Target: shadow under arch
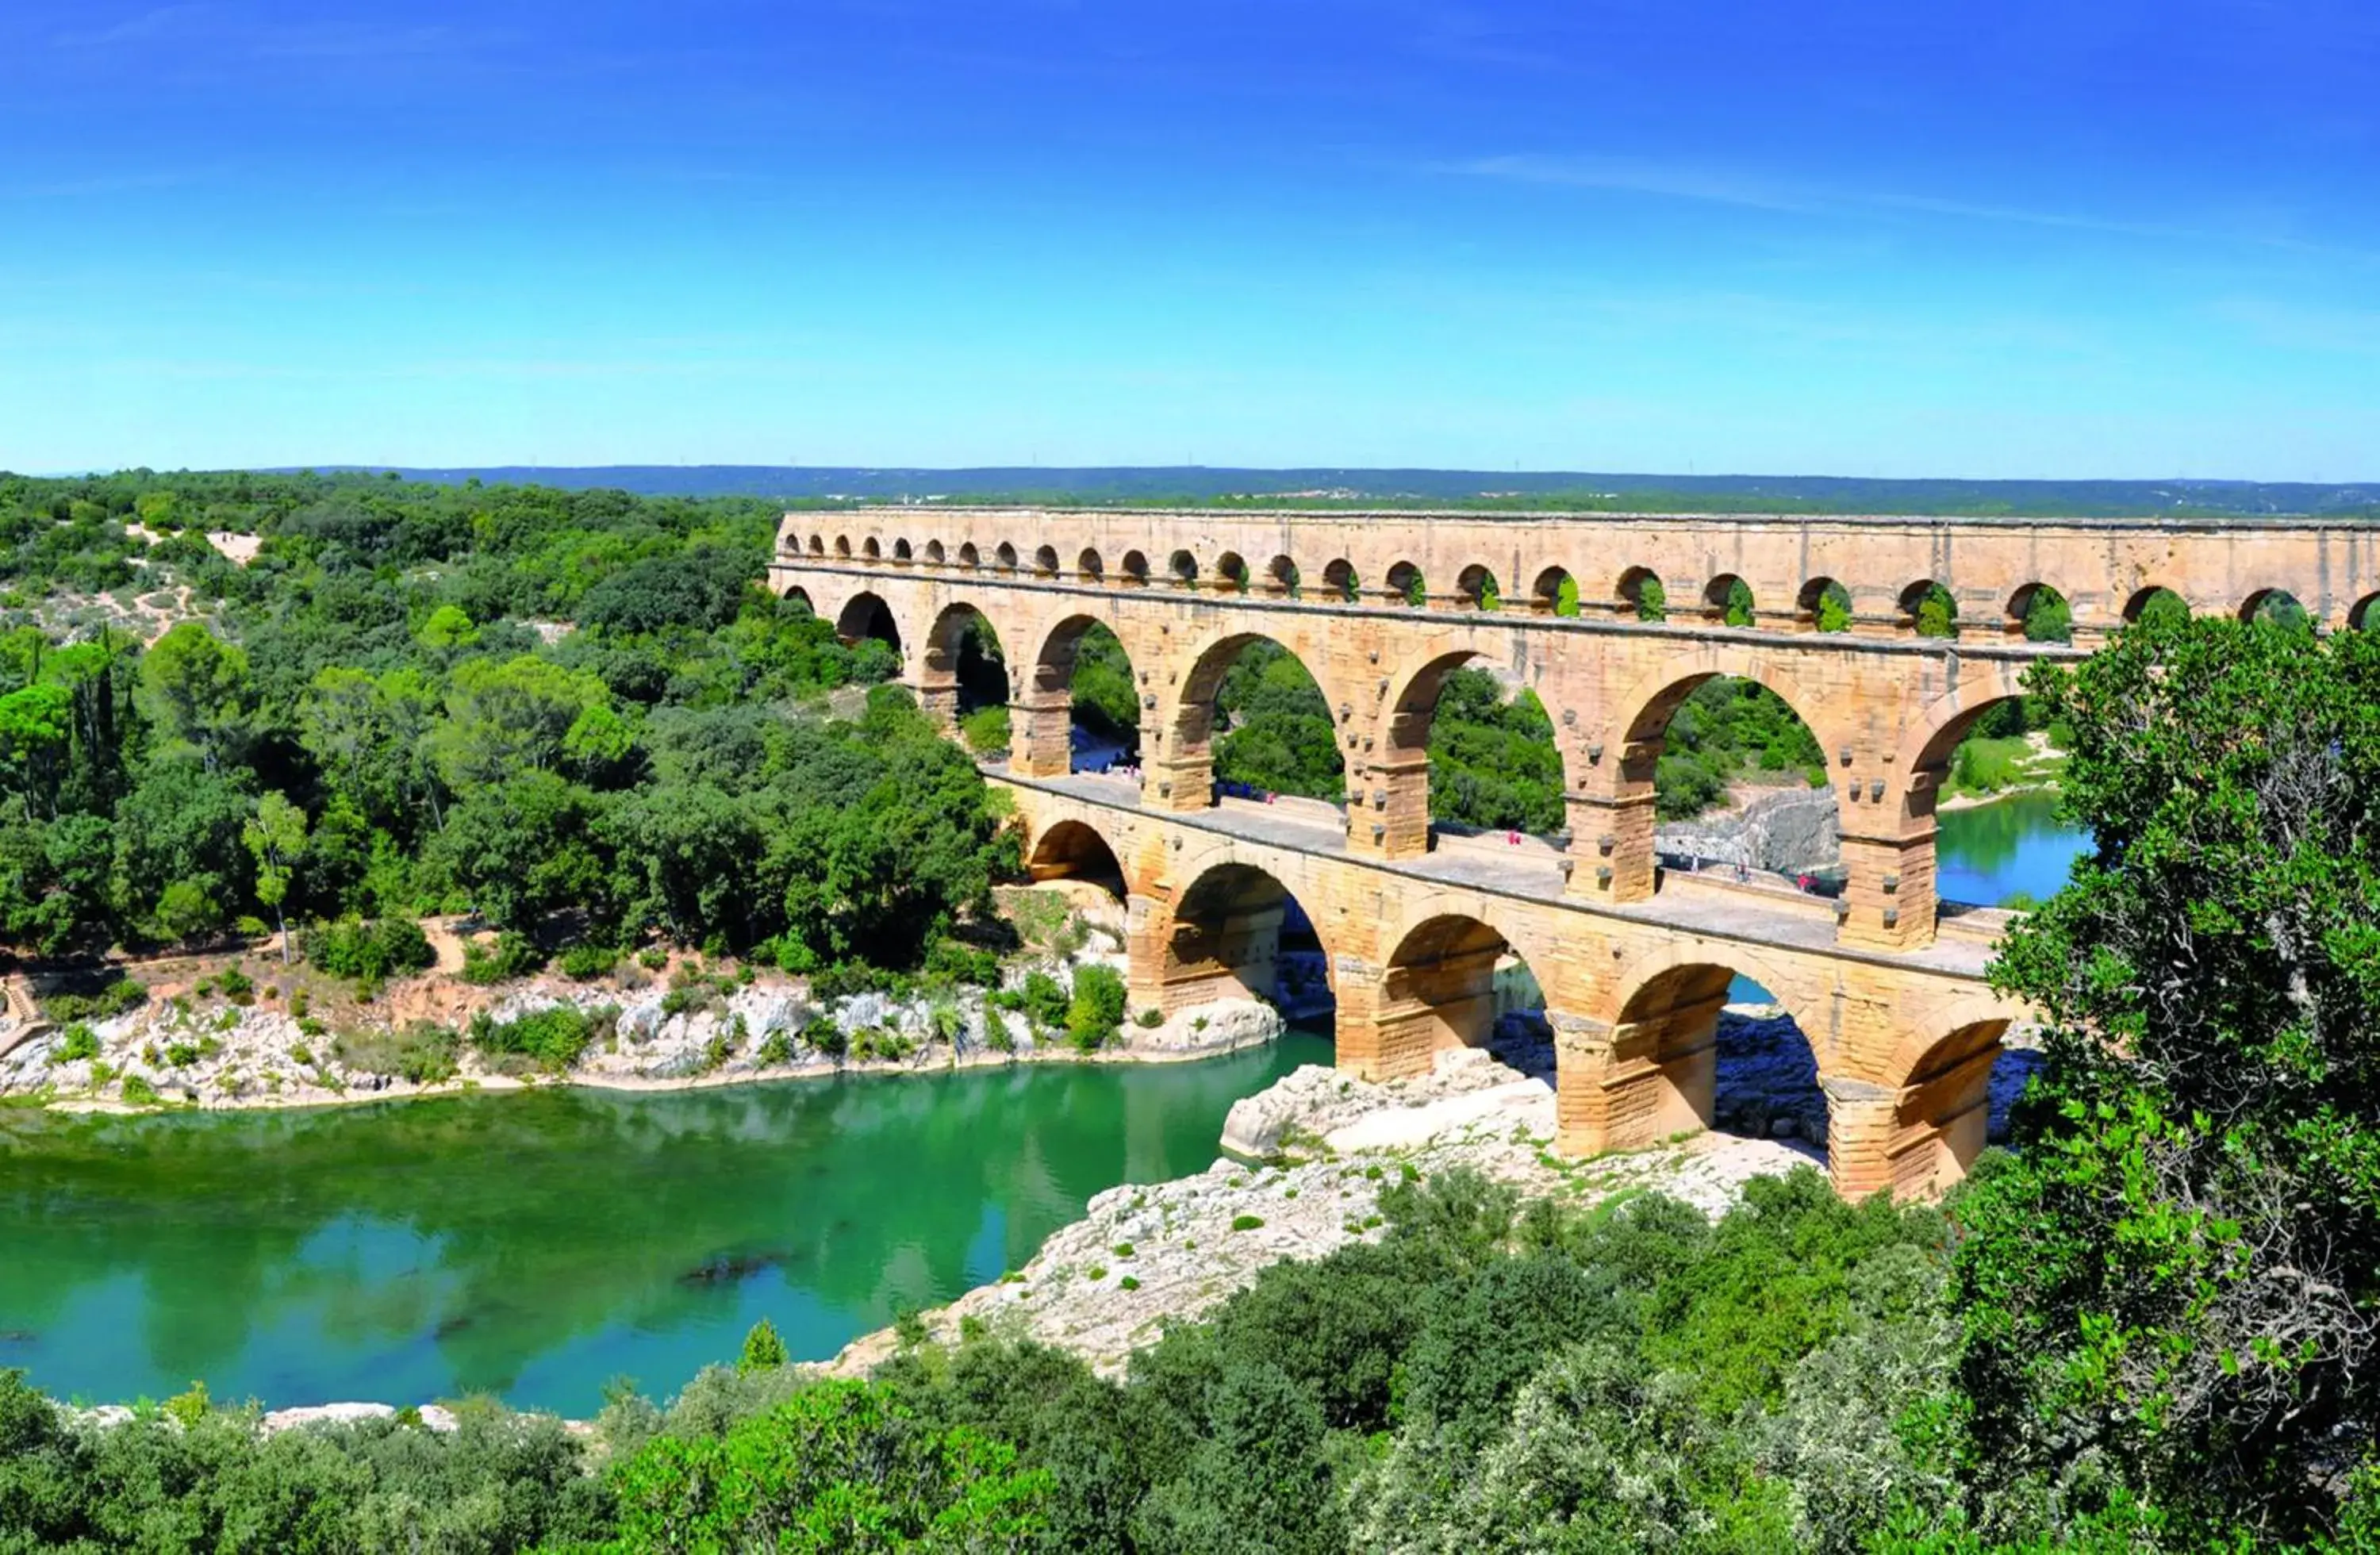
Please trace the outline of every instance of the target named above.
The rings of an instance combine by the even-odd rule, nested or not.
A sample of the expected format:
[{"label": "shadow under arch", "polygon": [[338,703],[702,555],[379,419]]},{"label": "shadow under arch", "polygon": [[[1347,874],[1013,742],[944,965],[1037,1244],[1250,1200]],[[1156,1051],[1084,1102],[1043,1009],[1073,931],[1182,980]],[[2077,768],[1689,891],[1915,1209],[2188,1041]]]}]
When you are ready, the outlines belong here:
[{"label": "shadow under arch", "polygon": [[1932,1024],[1897,1052],[1887,1073],[1899,1076],[1888,1159],[1890,1185],[1896,1197],[1918,1197],[1948,1189],[1964,1178],[1989,1139],[1995,1076],[2005,1075],[2019,1088],[2032,1066],[2003,1047],[2011,1018],[2005,1011],[1962,1010]]},{"label": "shadow under arch", "polygon": [[924,643],[919,680],[921,700],[929,711],[953,717],[1010,699],[1010,679],[1003,644],[990,617],[978,604],[962,600],[945,606],[935,618]]},{"label": "shadow under arch", "polygon": [[1488,920],[1459,911],[1435,912],[1404,929],[1384,965],[1376,1039],[1384,1073],[1427,1073],[1433,1053],[1465,1047],[1493,1048],[1504,1062],[1528,1074],[1550,1076],[1553,1065],[1552,1033],[1545,1016],[1546,1000],[1525,949]]},{"label": "shadow under arch", "polygon": [[1120,904],[1127,902],[1131,889],[1123,861],[1107,837],[1089,822],[1071,819],[1059,821],[1036,836],[1026,865],[1028,877],[1036,883],[1056,881],[1077,881],[1095,885],[1110,893]]},{"label": "shadow under arch", "polygon": [[852,596],[837,614],[836,636],[847,645],[871,638],[886,641],[898,655],[905,650],[904,637],[894,612],[881,597],[871,591],[864,590]]},{"label": "shadow under arch", "polygon": [[[1821,1061],[1803,1014],[1776,990],[1795,986],[1749,949],[1731,948],[1723,961],[1686,948],[1665,953],[1630,968],[1614,997],[1609,1064],[1614,1072],[1636,1071],[1648,1093],[1629,1105],[1631,1138],[1614,1143],[1650,1144],[1678,1134],[1711,1128],[1793,1142],[1825,1155],[1830,1132],[1830,1107],[1819,1082]],[[1732,991],[1739,976],[1760,985],[1783,1013],[1778,1016],[1726,1016]]]},{"label": "shadow under arch", "polygon": [[1284,883],[1265,869],[1224,857],[1202,869],[1167,913],[1160,958],[1160,1004],[1168,1013],[1220,999],[1266,999],[1292,1013],[1317,1014],[1333,1004],[1332,957],[1327,939]]}]

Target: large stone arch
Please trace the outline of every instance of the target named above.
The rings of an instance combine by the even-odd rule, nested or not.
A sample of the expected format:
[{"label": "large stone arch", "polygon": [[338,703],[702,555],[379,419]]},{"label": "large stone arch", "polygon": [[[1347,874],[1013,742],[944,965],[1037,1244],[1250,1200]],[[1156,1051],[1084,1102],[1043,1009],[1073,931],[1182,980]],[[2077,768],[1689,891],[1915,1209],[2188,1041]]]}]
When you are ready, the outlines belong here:
[{"label": "large stone arch", "polygon": [[1012,760],[1016,771],[1025,775],[1053,776],[1066,774],[1073,767],[1073,691],[1076,654],[1083,638],[1095,627],[1104,627],[1119,639],[1134,674],[1136,696],[1145,673],[1141,655],[1123,625],[1094,612],[1074,611],[1036,625],[1036,638],[1028,645],[1030,657],[1013,666],[1019,688],[1016,706],[1020,726],[1014,732]]},{"label": "large stone arch", "polygon": [[1338,966],[1332,929],[1300,889],[1305,883],[1294,869],[1286,878],[1267,862],[1254,861],[1228,840],[1168,870],[1178,883],[1165,897],[1136,898],[1132,955],[1135,993],[1144,1002],[1170,1013],[1222,998],[1271,998],[1276,976],[1281,929],[1289,901],[1298,900],[1323,948],[1326,969]]},{"label": "large stone arch", "polygon": [[894,605],[875,590],[862,588],[849,594],[836,609],[836,635],[844,643],[856,643],[870,637],[887,638],[897,654],[907,655],[915,638]]},{"label": "large stone arch", "polygon": [[[958,597],[941,606],[916,653],[916,686],[921,704],[929,713],[946,724],[956,722],[960,702],[959,664],[963,637],[969,623],[978,618],[988,625],[1005,653],[1011,650],[1010,637],[989,603],[973,597]],[[1013,689],[1014,666],[1008,668]]]},{"label": "large stone arch", "polygon": [[1718,1095],[1718,1024],[1735,977],[1749,977],[1768,990],[1803,1034],[1828,1102],[1830,1167],[1834,1165],[1837,1112],[1834,1077],[1843,1060],[1828,1023],[1819,1023],[1821,993],[1785,962],[1748,944],[1670,941],[1641,952],[1623,966],[1597,1003],[1597,1019],[1560,1046],[1558,1082],[1561,1137],[1570,1148],[1586,1152],[1644,1148],[1712,1126]]},{"label": "large stone arch", "polygon": [[1108,890],[1119,903],[1128,903],[1134,893],[1129,842],[1123,848],[1096,821],[1081,817],[1068,817],[1027,835],[1025,862],[1028,877],[1037,883],[1053,880],[1086,881]]},{"label": "large stone arch", "polygon": [[1169,657],[1168,674],[1174,678],[1156,728],[1143,728],[1148,768],[1156,790],[1148,796],[1159,808],[1178,811],[1205,808],[1212,804],[1214,702],[1223,675],[1243,650],[1257,641],[1269,641],[1296,660],[1320,690],[1335,730],[1343,730],[1353,708],[1335,686],[1328,660],[1304,639],[1304,633],[1223,628],[1213,630]]},{"label": "large stone arch", "polygon": [[[1494,665],[1500,655],[1475,640],[1439,640],[1396,667],[1387,678],[1375,750],[1365,769],[1365,787],[1370,796],[1370,820],[1384,828],[1378,851],[1393,858],[1427,852],[1432,823],[1427,748],[1441,691],[1449,674],[1475,662]],[[1561,735],[1565,715],[1575,723],[1576,711],[1565,704],[1542,675],[1528,675],[1525,689],[1536,694],[1552,724],[1549,746],[1560,762],[1563,793],[1575,792],[1582,779],[1575,764],[1579,754]]]},{"label": "large stone arch", "polygon": [[1599,735],[1589,744],[1589,770],[1571,790],[1573,866],[1572,893],[1615,903],[1643,901],[1655,893],[1656,774],[1670,722],[1693,690],[1714,678],[1731,676],[1759,684],[1778,695],[1815,735],[1835,784],[1839,831],[1850,835],[1844,774],[1832,759],[1847,741],[1837,722],[1820,711],[1828,705],[1757,649],[1732,643],[1703,643],[1661,660],[1653,669],[1639,675],[1609,708]]},{"label": "large stone arch", "polygon": [[[1892,764],[1908,796],[1925,786],[1914,780],[1920,772],[1941,773],[1955,749],[1977,719],[1995,706],[2026,695],[2022,679],[2026,664],[2000,661],[1970,674],[1947,692],[1930,701],[1901,734]],[[1925,799],[1925,811],[1930,815],[1932,808],[1930,795]]]},{"label": "large stone arch", "polygon": [[1704,643],[1680,652],[1642,675],[1614,702],[1606,742],[1612,748],[1660,735],[1678,707],[1694,689],[1711,679],[1727,676],[1754,681],[1779,696],[1815,735],[1823,750],[1836,749],[1841,732],[1821,711],[1829,704],[1803,686],[1758,648],[1730,643]]},{"label": "large stone arch", "polygon": [[1865,1156],[1864,1188],[1889,1187],[1898,1198],[1942,1192],[1964,1178],[1986,1143],[1991,1075],[2013,1020],[2010,1008],[1986,997],[1967,995],[1922,1014],[1877,1076],[1881,1094],[1866,1119],[1847,1128],[1847,1146]]}]

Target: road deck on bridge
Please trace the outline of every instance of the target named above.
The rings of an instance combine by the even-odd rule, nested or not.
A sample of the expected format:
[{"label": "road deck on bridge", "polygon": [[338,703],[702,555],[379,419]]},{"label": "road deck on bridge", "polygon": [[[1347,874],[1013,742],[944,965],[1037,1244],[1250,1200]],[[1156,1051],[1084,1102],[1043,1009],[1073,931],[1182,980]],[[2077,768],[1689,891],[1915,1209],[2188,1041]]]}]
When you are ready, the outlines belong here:
[{"label": "road deck on bridge", "polygon": [[1857,960],[1980,978],[1993,953],[1992,929],[2005,915],[1978,911],[1975,934],[1944,934],[1924,948],[1889,951],[1838,944],[1832,911],[1823,901],[1785,888],[1730,882],[1708,876],[1670,874],[1654,898],[1628,905],[1594,904],[1566,895],[1560,852],[1544,840],[1524,835],[1516,846],[1499,833],[1482,837],[1441,836],[1433,851],[1417,857],[1389,861],[1347,848],[1343,816],[1323,801],[1286,798],[1271,803],[1228,796],[1205,812],[1158,810],[1143,806],[1139,783],[1134,778],[1079,772],[1062,777],[1021,777],[996,762],[984,764],[986,774],[1006,783],[1202,831],[1281,847],[1370,869],[1563,906],[1585,914]]}]

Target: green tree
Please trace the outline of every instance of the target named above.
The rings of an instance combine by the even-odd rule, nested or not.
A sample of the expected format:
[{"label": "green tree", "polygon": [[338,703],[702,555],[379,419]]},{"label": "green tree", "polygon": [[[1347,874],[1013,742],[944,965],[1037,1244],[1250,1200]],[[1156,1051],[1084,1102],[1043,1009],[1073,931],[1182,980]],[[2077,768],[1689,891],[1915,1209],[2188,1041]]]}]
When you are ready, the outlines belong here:
[{"label": "green tree", "polygon": [[418,635],[423,646],[441,650],[469,646],[478,640],[478,629],[468,613],[455,604],[440,604],[426,619]]},{"label": "green tree", "polygon": [[1955,601],[1948,589],[1938,582],[1930,585],[1918,601],[1914,613],[1914,631],[1917,636],[1931,638],[1952,638],[1957,635]]},{"label": "green tree", "polygon": [[736,1364],[738,1372],[748,1372],[782,1367],[789,1363],[789,1355],[781,1336],[771,1319],[763,1316],[748,1331]]},{"label": "green tree", "polygon": [[47,820],[56,818],[55,796],[71,735],[72,693],[55,684],[36,684],[0,696],[0,767],[13,779],[25,820],[32,820],[38,808]]},{"label": "green tree", "polygon": [[2337,1492],[2380,1436],[2380,1393],[2368,1385],[2380,1334],[2380,640],[2360,632],[2322,638],[2220,621],[2145,620],[2073,672],[2036,666],[2030,683],[2049,715],[2073,729],[2063,805],[2095,840],[2069,886],[2014,929],[1993,966],[1994,985],[2042,1011],[2047,1064],[2028,1100],[2017,1159],[1982,1179],[1966,1204],[1958,1270],[1977,1464],[1986,1488],[2022,1504],[2048,1493],[2085,1509],[2139,1500],[2214,1526],[2236,1522],[2273,1538],[2318,1533],[2338,1515]]},{"label": "green tree", "polygon": [[197,748],[211,771],[229,756],[234,737],[242,727],[251,702],[249,660],[237,645],[222,641],[198,622],[185,621],[167,630],[140,660],[140,681],[157,723],[171,735]]},{"label": "green tree", "polygon": [[1127,997],[1123,978],[1112,966],[1087,963],[1077,968],[1062,1024],[1075,1047],[1091,1052],[1111,1042],[1120,1031],[1124,1015]]},{"label": "green tree", "polygon": [[1837,632],[1848,630],[1852,623],[1852,602],[1848,591],[1839,583],[1829,580],[1818,594],[1815,614],[1815,624],[1817,630],[1823,632]]},{"label": "green tree", "polygon": [[305,854],[308,838],[307,813],[277,791],[269,791],[259,799],[256,814],[244,824],[242,841],[256,861],[256,893],[259,900],[273,911],[282,941],[282,954],[285,965],[293,958],[284,905],[298,865]]},{"label": "green tree", "polygon": [[1658,577],[1646,574],[1637,581],[1634,596],[1635,614],[1640,621],[1658,622],[1665,620],[1667,613],[1665,589]]},{"label": "green tree", "polygon": [[526,653],[508,661],[473,660],[457,669],[446,696],[447,717],[433,730],[432,738],[443,775],[455,789],[498,781],[523,771],[556,769],[572,753],[568,741],[584,718],[599,710],[608,711],[609,693],[598,678]]},{"label": "green tree", "polygon": [[1725,625],[1733,627],[1750,627],[1755,622],[1755,598],[1749,587],[1741,577],[1731,581],[1724,605],[1723,617]]},{"label": "green tree", "polygon": [[2071,610],[2067,601],[2054,589],[2044,587],[2035,589],[2028,602],[2023,622],[2024,637],[2031,642],[2067,642],[2071,640]]},{"label": "green tree", "polygon": [[1039,1530],[1050,1487],[1047,1471],[1020,1468],[1014,1449],[963,1427],[936,1430],[923,1424],[880,1386],[835,1380],[816,1385],[767,1414],[737,1425],[722,1439],[657,1439],[613,1474],[621,1509],[618,1538],[608,1548],[623,1551],[764,1549],[827,1555],[869,1552],[1020,1549]]}]

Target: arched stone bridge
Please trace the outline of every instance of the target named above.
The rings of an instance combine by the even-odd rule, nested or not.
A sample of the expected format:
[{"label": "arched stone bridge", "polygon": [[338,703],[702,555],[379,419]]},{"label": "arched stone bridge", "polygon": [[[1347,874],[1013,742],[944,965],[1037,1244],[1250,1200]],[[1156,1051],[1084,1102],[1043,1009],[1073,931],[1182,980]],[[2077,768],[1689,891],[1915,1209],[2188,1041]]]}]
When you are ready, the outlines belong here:
[{"label": "arched stone bridge", "polygon": [[1106,879],[1127,901],[1129,981],[1135,1007],[1184,1008],[1220,996],[1269,993],[1286,893],[1305,908],[1321,942],[1336,1003],[1336,1062],[1371,1078],[1424,1072],[1437,1050],[1483,1041],[1494,1023],[1493,969],[1508,950],[1523,958],[1541,986],[1555,1035],[1560,1150],[1580,1155],[1649,1145],[1709,1125],[1715,1095],[1716,1024],[1736,973],[1763,984],[1795,1018],[1811,1044],[1829,1108],[1828,1163],[1838,1188],[1854,1197],[1886,1187],[1912,1195],[1957,1180],[1983,1145],[1986,1081],[2012,1012],[1982,984],[1982,970],[2006,915],[1969,914],[1924,951],[1864,951],[1839,946],[1827,905],[1791,890],[1686,876],[1644,904],[1603,907],[1566,894],[1558,855],[1543,844],[1512,846],[1501,838],[1452,841],[1427,855],[1396,861],[1350,851],[1332,808],[1315,801],[1228,801],[1201,813],[1150,810],[1126,779],[1084,775],[1000,779],[1015,796],[1036,876]]},{"label": "arched stone bridge", "polygon": [[[1137,991],[1179,1000],[1196,960],[1176,920],[1203,876],[1183,872],[1194,844],[1293,851],[1244,861],[1295,891],[1330,943],[1341,1006],[1340,1062],[1376,1075],[1409,1072],[1462,1028],[1483,953],[1508,940],[1531,961],[1562,1027],[1564,1141],[1587,1150],[1647,1141],[1708,1114],[1708,1031],[1732,966],[1772,989],[1803,1024],[1831,1087],[1839,1185],[1919,1187],[1961,1166],[1980,1140],[1982,1078],[2009,1015],[1980,989],[1990,915],[1943,916],[1934,895],[1935,794],[1957,742],[1986,709],[2016,694],[2032,661],[2079,650],[2024,641],[2022,619],[2038,589],[2057,589],[2087,646],[2168,588],[2195,610],[2246,613],[2285,591],[2326,626],[2360,626],[2380,592],[2380,536],[2348,523],[1074,511],[900,507],[786,516],[770,578],[853,637],[885,636],[905,652],[904,678],[937,713],[955,711],[960,637],[979,614],[1003,643],[1012,677],[1012,776],[1037,847],[1068,821],[1105,838],[1171,963],[1135,938]],[[1705,881],[1663,878],[1654,856],[1653,774],[1670,717],[1696,685],[1721,674],[1752,678],[1781,695],[1818,737],[1837,799],[1848,887],[1834,905],[1785,893],[1731,898]],[[1470,661],[1496,663],[1534,689],[1552,718],[1564,771],[1569,854],[1534,849],[1527,892],[1462,883],[1508,905],[1424,932],[1466,847],[1433,847],[1426,749],[1440,683]],[[1213,699],[1224,670],[1257,637],[1273,639],[1305,663],[1330,704],[1346,769],[1345,812],[1316,806],[1292,842],[1227,834],[1279,818],[1212,797]],[[1129,655],[1143,707],[1141,784],[1068,776],[1075,649],[1094,623],[1112,629]],[[1918,636],[1917,609],[1937,584],[1956,601],[1958,636]],[[1208,959],[1229,966],[1233,934],[1263,940],[1262,910],[1227,932]],[[1849,599],[1850,630],[1817,631],[1821,599]],[[1669,619],[1638,619],[1647,579],[1659,579]],[[1724,624],[1738,582],[1753,595],[1751,626]]]}]

